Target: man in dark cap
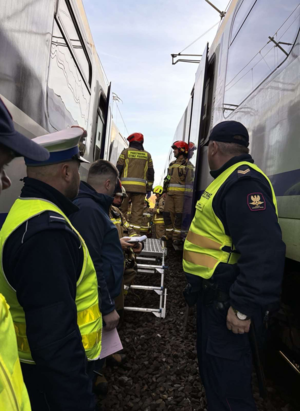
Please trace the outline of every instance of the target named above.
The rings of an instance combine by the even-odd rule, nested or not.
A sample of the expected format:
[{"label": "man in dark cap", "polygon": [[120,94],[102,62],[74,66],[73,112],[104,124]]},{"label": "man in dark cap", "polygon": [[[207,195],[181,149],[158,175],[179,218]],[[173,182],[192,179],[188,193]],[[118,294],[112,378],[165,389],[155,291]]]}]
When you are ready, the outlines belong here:
[{"label": "man in dark cap", "polygon": [[94,411],[95,405],[91,382],[87,372],[90,368],[87,363],[92,364],[99,358],[101,347],[102,316],[99,310],[98,285],[95,269],[85,242],[69,221],[68,216],[79,209],[71,202],[78,193],[80,180],[79,171],[80,162],[85,161],[80,157],[78,145],[85,132],[79,126],[33,139],[50,151],[50,156],[31,157],[30,152],[26,153],[27,176],[20,197],[14,203],[5,221],[0,234],[0,254],[2,258],[0,270],[0,287],[10,307],[16,333],[19,356],[22,364],[22,369],[33,411],[65,410]]},{"label": "man in dark cap", "polygon": [[260,343],[263,332],[263,319],[266,313],[277,308],[279,303],[285,256],[285,247],[278,222],[276,197],[270,180],[255,164],[248,150],[249,140],[248,130],[240,123],[235,121],[225,121],[215,126],[211,131],[208,149],[208,161],[214,181],[208,186],[197,203],[195,216],[190,227],[184,246],[183,265],[188,283],[185,293],[187,301],[190,305],[197,302],[197,346],[200,374],[205,387],[209,410],[251,411],[256,409],[251,389],[252,356],[249,335],[250,327],[256,328],[256,335]]},{"label": "man in dark cap", "polygon": [[[0,368],[5,371],[5,375],[2,371],[0,378],[0,410],[9,410],[13,407],[25,411],[31,411],[30,403],[26,388],[23,380],[18,353],[16,334],[9,306],[6,301],[5,295],[0,294]],[[11,182],[4,169],[7,164],[11,162],[13,158],[26,155],[33,160],[39,161],[49,159],[49,153],[45,148],[41,147],[16,131],[15,131],[11,115],[1,99],[0,100],[0,193],[11,186]],[[0,288],[1,293],[5,292]],[[11,402],[14,397],[14,403]]]}]

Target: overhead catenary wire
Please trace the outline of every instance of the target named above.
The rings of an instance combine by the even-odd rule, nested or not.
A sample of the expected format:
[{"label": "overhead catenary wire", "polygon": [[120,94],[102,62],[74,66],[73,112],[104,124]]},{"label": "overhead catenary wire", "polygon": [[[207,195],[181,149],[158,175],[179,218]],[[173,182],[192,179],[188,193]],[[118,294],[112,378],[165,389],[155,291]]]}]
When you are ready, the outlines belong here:
[{"label": "overhead catenary wire", "polygon": [[195,43],[200,39],[203,37],[210,31],[219,24],[219,21],[216,23],[205,32],[201,35],[195,40],[181,51],[180,51],[179,55],[184,51],[194,44]]},{"label": "overhead catenary wire", "polygon": [[129,135],[129,133],[126,125],[120,110],[118,106],[118,100],[114,99],[115,103],[116,101],[116,106],[121,118],[123,123],[128,135]]}]

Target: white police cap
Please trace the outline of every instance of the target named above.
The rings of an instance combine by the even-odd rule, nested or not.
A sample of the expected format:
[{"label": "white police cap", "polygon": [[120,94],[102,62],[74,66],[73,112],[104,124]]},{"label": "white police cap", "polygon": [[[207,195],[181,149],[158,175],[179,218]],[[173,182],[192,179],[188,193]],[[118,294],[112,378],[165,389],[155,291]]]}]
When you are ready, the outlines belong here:
[{"label": "white police cap", "polygon": [[35,161],[25,157],[25,162],[27,166],[43,166],[59,163],[76,159],[81,162],[90,163],[86,160],[80,156],[79,147],[79,143],[81,138],[87,135],[85,130],[77,126],[73,126],[73,127],[63,130],[31,139],[35,142],[40,146],[45,147],[50,153],[50,157],[45,161]]}]

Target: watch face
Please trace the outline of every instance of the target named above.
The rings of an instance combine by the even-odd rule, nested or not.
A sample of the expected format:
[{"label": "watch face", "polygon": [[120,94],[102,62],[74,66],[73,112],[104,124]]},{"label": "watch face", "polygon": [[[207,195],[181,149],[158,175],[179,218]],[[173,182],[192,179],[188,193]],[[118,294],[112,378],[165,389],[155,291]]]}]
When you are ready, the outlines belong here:
[{"label": "watch face", "polygon": [[242,320],[242,321],[247,319],[247,315],[243,314],[239,312],[237,312],[237,315],[238,319]]}]

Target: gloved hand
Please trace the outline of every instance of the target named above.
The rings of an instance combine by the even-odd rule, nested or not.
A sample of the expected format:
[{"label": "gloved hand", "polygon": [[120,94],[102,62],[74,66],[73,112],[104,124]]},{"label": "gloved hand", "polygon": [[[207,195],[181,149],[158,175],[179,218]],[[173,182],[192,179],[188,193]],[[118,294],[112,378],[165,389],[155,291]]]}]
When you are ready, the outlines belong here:
[{"label": "gloved hand", "polygon": [[148,200],[151,196],[151,191],[148,191],[146,195],[146,197]]}]

